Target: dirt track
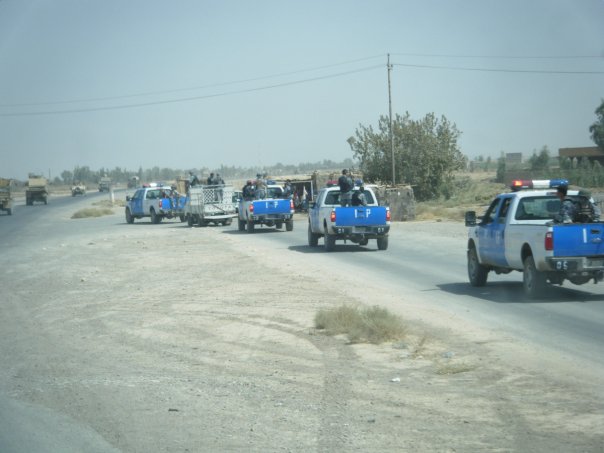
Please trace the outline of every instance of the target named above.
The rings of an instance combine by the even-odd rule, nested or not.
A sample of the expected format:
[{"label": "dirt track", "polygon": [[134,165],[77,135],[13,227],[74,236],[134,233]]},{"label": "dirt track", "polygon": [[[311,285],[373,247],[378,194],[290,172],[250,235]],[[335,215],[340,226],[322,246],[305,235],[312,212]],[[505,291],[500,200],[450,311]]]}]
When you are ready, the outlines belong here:
[{"label": "dirt track", "polygon": [[[411,329],[405,342],[379,345],[347,345],[343,338],[329,338],[312,329],[316,309],[361,301],[329,284],[324,273],[283,263],[272,251],[251,245],[236,234],[223,234],[221,228],[174,229],[170,226],[123,226],[55,243],[42,240],[24,254],[2,257],[2,264],[9,269],[0,280],[3,288],[11,284],[0,314],[2,362],[0,395],[69,417],[73,426],[91,428],[113,447],[126,452],[173,451],[600,451],[604,442],[604,412],[601,399],[592,401],[589,390],[500,357],[501,344],[475,341],[468,336],[443,337],[442,330]],[[380,305],[382,295],[371,302]]]}]

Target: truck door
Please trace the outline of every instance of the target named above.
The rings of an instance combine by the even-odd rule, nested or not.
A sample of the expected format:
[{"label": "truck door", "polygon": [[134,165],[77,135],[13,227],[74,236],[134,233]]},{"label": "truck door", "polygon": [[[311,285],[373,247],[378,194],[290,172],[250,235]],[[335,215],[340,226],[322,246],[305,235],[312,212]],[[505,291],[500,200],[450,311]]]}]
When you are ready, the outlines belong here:
[{"label": "truck door", "polygon": [[321,191],[318,196],[316,202],[314,206],[309,208],[309,217],[311,224],[311,228],[313,232],[320,232],[320,219],[319,215],[320,211],[320,207],[323,202],[325,191]]},{"label": "truck door", "polygon": [[498,229],[497,214],[501,205],[502,198],[498,197],[491,204],[487,210],[476,230],[478,238],[478,252],[482,262],[488,264],[496,264],[492,261],[495,256],[496,252],[495,250],[497,238],[496,234]]},{"label": "truck door", "polygon": [[131,204],[132,214],[137,215],[143,215],[143,209],[142,211],[143,206],[142,201],[143,203],[143,196],[144,190],[142,189],[138,189],[135,193],[131,199]]},{"label": "truck door", "polygon": [[505,229],[507,222],[507,218],[510,211],[510,206],[512,201],[512,197],[503,197],[495,214],[494,221],[488,226],[489,232],[489,236],[487,240],[488,245],[487,258],[491,264],[501,266],[507,266],[507,261],[505,255]]}]

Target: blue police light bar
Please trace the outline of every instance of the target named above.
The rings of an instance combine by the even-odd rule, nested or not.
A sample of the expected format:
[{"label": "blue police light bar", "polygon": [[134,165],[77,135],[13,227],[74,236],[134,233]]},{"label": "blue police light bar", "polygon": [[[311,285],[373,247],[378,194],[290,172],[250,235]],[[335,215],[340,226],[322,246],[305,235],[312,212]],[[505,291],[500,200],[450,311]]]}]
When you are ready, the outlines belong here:
[{"label": "blue police light bar", "polygon": [[568,180],[564,179],[550,179],[546,180],[513,180],[510,188],[514,191],[518,191],[524,189],[546,189],[555,188],[563,186],[568,186],[569,184]]}]

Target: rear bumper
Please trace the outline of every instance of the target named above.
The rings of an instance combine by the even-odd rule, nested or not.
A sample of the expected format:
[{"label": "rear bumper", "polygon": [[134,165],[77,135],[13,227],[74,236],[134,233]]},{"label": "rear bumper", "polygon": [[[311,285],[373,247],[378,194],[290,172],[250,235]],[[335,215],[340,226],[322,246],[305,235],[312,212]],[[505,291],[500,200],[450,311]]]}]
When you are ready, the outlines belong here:
[{"label": "rear bumper", "polygon": [[381,225],[377,226],[332,226],[330,234],[333,234],[340,238],[345,238],[355,236],[362,236],[368,239],[371,239],[379,237],[383,237],[389,233],[390,225]]},{"label": "rear bumper", "polygon": [[283,221],[287,221],[293,218],[293,214],[288,213],[286,214],[268,214],[254,215],[250,215],[249,218],[255,222],[268,222]]},{"label": "rear bumper", "polygon": [[604,270],[604,256],[595,256],[591,257],[550,257],[546,258],[547,271],[572,273],[596,271],[600,271]]}]

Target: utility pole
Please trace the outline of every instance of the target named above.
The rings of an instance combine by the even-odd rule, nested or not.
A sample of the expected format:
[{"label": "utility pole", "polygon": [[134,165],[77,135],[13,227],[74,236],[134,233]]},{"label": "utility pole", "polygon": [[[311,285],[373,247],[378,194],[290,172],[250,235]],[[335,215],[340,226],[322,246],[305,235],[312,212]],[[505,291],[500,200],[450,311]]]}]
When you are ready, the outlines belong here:
[{"label": "utility pole", "polygon": [[390,142],[392,165],[392,185],[395,186],[395,167],[394,144],[393,134],[392,117],[392,113],[391,90],[391,74],[392,66],[390,63],[390,55],[388,52],[387,57],[387,62],[388,84],[388,89],[389,111],[389,130]]}]

